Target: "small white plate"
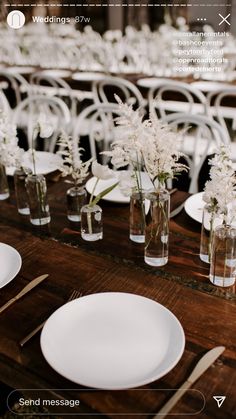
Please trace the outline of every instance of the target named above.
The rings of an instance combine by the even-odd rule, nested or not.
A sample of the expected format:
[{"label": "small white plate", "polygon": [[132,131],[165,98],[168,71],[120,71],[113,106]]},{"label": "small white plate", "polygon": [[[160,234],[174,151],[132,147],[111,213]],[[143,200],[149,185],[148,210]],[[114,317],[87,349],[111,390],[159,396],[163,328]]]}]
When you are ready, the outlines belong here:
[{"label": "small white plate", "polygon": [[[62,158],[58,155],[53,153],[40,151],[36,151],[35,153],[36,169],[36,173],[45,175],[59,169],[59,167],[61,167],[62,162]],[[29,153],[25,153],[23,157],[22,166],[29,168],[33,171],[33,166],[32,157]],[[6,169],[7,175],[11,176],[14,174],[15,168],[13,167],[9,167]]]},{"label": "small white plate", "polygon": [[105,74],[101,73],[93,72],[77,72],[72,75],[72,79],[77,81],[81,81],[90,82],[104,79],[105,78]]},{"label": "small white plate", "polygon": [[43,70],[41,73],[46,76],[60,78],[70,78],[71,76],[71,71],[67,70],[54,69],[51,69],[47,70]]},{"label": "small white plate", "polygon": [[160,378],[169,372],[179,361],[184,351],[185,339],[183,328],[173,313],[160,304],[150,299],[133,294],[114,292],[108,292],[85,296],[68,303],[59,308],[46,322],[41,335],[41,348],[44,356],[52,368],[64,377],[78,384],[93,388],[116,390],[132,388],[145,385]]},{"label": "small white plate", "polygon": [[7,284],[12,280],[13,280],[20,270],[22,265],[22,260],[20,255],[17,251],[17,250],[10,246],[4,243],[0,243],[0,268],[1,266],[0,273],[0,288],[4,287]]},{"label": "small white plate", "polygon": [[[119,187],[119,185],[117,185],[112,191],[105,195],[102,199],[106,201],[117,203],[128,203],[130,202],[130,198],[129,196],[125,196],[121,191]],[[110,179],[106,180],[99,180],[95,190],[94,196],[96,196],[107,188],[119,181],[119,174],[123,173],[121,171],[117,171],[117,175]],[[141,174],[142,184],[142,188],[146,190],[151,189],[153,189],[153,186],[147,174],[143,172]],[[86,186],[87,191],[91,194],[96,181],[96,177],[93,177],[87,181]]]}]

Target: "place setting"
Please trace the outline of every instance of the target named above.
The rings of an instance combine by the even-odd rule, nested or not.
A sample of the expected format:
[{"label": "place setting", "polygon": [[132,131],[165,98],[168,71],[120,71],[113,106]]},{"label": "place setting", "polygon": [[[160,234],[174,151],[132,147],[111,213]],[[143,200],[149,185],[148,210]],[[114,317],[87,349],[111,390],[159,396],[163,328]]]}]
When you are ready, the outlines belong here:
[{"label": "place setting", "polygon": [[0,216],[0,418],[7,419],[17,416],[28,417],[101,416],[105,418],[140,416],[144,419],[157,419],[163,416],[235,419],[236,309],[236,146],[235,102],[236,92],[236,43],[235,28],[236,10],[233,5],[199,4],[194,6],[187,0],[184,4],[116,4],[76,5],[58,4],[0,5]]}]

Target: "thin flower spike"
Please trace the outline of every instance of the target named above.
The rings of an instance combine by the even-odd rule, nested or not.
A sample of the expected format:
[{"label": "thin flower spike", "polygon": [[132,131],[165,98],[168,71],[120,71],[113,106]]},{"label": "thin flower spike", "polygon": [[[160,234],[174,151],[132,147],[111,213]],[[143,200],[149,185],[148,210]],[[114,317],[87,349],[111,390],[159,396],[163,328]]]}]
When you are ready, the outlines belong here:
[{"label": "thin flower spike", "polygon": [[92,159],[84,162],[81,160],[81,156],[83,149],[79,147],[77,143],[70,137],[64,132],[63,132],[60,137],[58,141],[58,145],[63,149],[57,152],[64,157],[62,166],[60,168],[63,177],[72,176],[73,182],[76,186],[83,183],[89,173],[89,169]]}]

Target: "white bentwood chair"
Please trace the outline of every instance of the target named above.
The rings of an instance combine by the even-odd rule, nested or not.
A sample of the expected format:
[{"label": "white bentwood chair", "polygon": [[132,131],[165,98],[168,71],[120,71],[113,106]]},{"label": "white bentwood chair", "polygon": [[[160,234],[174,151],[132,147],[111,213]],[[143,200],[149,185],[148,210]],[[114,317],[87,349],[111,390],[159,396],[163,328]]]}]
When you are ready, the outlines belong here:
[{"label": "white bentwood chair", "polygon": [[[110,144],[116,140],[115,134],[116,130],[114,130],[115,126],[115,118],[121,115],[121,113],[118,104],[106,104],[94,104],[84,109],[78,117],[74,127],[73,138],[76,143],[81,136],[84,136],[83,130],[84,122],[89,121],[88,127],[89,129],[87,134],[89,139],[89,144],[91,156],[95,159],[99,159],[99,152],[104,151],[109,149]],[[102,159],[103,164],[108,160],[104,155]]]},{"label": "white bentwood chair", "polygon": [[27,95],[27,94],[29,90],[29,84],[25,78],[20,74],[16,73],[12,73],[12,72],[6,69],[1,69],[0,72],[0,78],[1,82],[3,85],[3,90],[7,89],[10,87],[14,93],[16,106],[19,105],[23,98],[23,95]]},{"label": "white bentwood chair", "polygon": [[[182,113],[179,114],[175,113],[167,116],[163,121],[171,126],[176,132],[181,133],[182,143],[180,149],[187,155],[186,159],[190,169],[189,173],[190,181],[189,192],[194,193],[198,192],[198,180],[200,171],[204,162],[208,155],[212,154],[220,144],[230,145],[230,139],[226,130],[221,125],[210,118],[205,116],[184,114]],[[192,132],[190,137],[187,130],[182,128],[187,126],[191,127]],[[191,142],[194,137],[194,144]],[[189,140],[191,144],[189,148]]]},{"label": "white bentwood chair", "polygon": [[0,88],[0,112],[4,112],[6,115],[10,116],[10,115],[12,111],[9,103],[7,98],[2,90]]},{"label": "white bentwood chair", "polygon": [[156,113],[159,118],[164,118],[170,113],[187,113],[195,115],[199,114],[206,115],[206,98],[204,94],[199,90],[189,84],[181,82],[169,80],[158,80],[156,86],[149,89],[148,96],[149,112]]},{"label": "white bentwood chair", "polygon": [[[92,90],[95,103],[99,104],[100,103],[108,104],[109,103],[115,103],[114,92],[120,97],[122,101],[124,101],[128,104],[135,106],[139,108],[144,108],[146,102],[143,97],[140,91],[133,83],[128,80],[118,77],[104,77],[104,79],[94,81],[92,85]],[[112,90],[112,96],[111,92]]]},{"label": "white bentwood chair", "polygon": [[31,140],[33,137],[34,128],[36,124],[40,114],[44,114],[49,122],[53,127],[53,133],[49,140],[44,142],[44,151],[55,152],[56,143],[59,133],[63,130],[67,131],[70,126],[71,117],[70,112],[67,106],[61,99],[54,97],[49,97],[36,95],[29,97],[20,103],[15,110],[13,114],[12,122],[19,128],[23,129],[26,133],[29,147],[31,146]]},{"label": "white bentwood chair", "polygon": [[224,129],[228,131],[228,134],[231,139],[232,160],[236,161],[236,86],[230,86],[228,87],[223,87],[215,91],[209,92],[207,96],[207,103],[208,115],[216,120]]}]

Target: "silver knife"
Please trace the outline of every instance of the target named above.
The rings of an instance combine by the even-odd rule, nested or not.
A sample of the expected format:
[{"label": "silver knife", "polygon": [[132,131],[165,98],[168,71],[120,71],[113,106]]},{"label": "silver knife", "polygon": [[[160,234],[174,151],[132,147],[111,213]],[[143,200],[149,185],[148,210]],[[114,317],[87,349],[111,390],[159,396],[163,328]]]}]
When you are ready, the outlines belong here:
[{"label": "silver knife", "polygon": [[181,204],[176,208],[170,212],[170,218],[172,218],[179,214],[182,210],[184,208],[185,202],[184,202]]},{"label": "silver knife", "polygon": [[45,279],[49,276],[49,274],[45,274],[38,277],[33,280],[22,289],[16,296],[11,299],[1,307],[0,308],[0,313],[1,313],[16,301],[18,300],[35,287],[39,284]]},{"label": "silver knife", "polygon": [[154,419],[159,419],[165,417],[172,409],[189,388],[197,381],[200,377],[216,360],[220,355],[224,352],[225,348],[224,346],[220,346],[212,349],[205,354],[199,361],[188,378],[176,392],[169,400],[153,418]]}]

